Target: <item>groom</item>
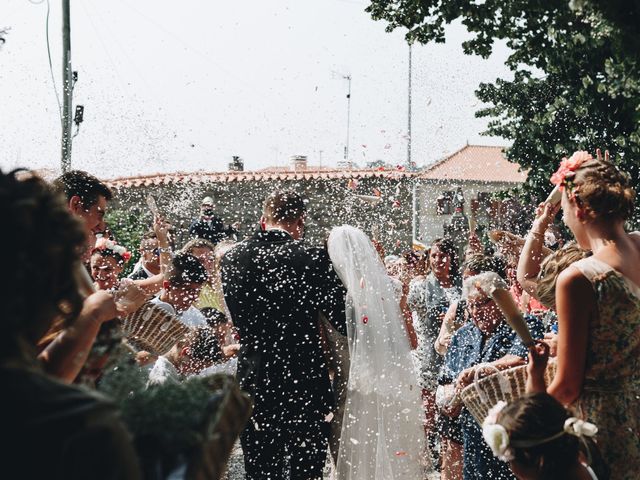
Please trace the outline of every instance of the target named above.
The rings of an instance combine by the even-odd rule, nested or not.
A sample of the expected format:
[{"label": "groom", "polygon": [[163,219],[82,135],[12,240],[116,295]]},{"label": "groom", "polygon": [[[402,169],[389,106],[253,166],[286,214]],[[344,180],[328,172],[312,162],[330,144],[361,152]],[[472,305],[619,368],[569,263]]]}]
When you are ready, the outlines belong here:
[{"label": "groom", "polygon": [[344,290],[326,254],[309,253],[300,242],[304,234],[306,208],[303,199],[295,192],[279,191],[272,194],[265,200],[260,231],[231,250],[222,260],[222,280],[225,299],[233,321],[241,336],[242,347],[239,353],[237,377],[243,390],[250,394],[254,402],[253,414],[241,436],[247,479],[320,479],[326,458],[330,415],[335,406],[319,333],[318,314],[321,310],[339,331],[345,335]]}]

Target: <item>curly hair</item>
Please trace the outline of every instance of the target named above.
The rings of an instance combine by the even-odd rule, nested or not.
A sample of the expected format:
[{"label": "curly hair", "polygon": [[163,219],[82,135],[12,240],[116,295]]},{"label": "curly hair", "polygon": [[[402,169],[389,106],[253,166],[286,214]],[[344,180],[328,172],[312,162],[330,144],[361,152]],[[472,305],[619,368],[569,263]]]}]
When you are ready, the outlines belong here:
[{"label": "curly hair", "polygon": [[474,254],[465,259],[463,266],[463,271],[468,270],[472,272],[482,273],[483,272],[495,272],[502,278],[506,280],[507,276],[506,271],[507,267],[507,263],[504,258],[496,256],[489,256],[481,254]]},{"label": "curly hair", "polygon": [[82,298],[79,293],[74,273],[79,265],[80,254],[85,240],[83,224],[67,210],[64,198],[45,182],[29,172],[15,170],[8,173],[0,172],[0,222],[3,226],[3,233],[0,237],[0,248],[4,253],[4,273],[0,278],[0,302],[3,308],[4,325],[0,355],[9,354],[3,346],[11,350],[16,339],[21,337],[34,344],[46,331],[56,317],[66,320],[76,317],[82,306]]},{"label": "curly hair", "polygon": [[581,451],[591,458],[591,465],[600,480],[609,478],[607,469],[595,444],[591,439],[584,438],[584,444],[578,437],[568,434],[562,435],[550,441],[544,441],[539,444],[525,448],[517,446],[519,442],[527,443],[540,439],[547,439],[563,431],[565,422],[571,415],[556,399],[546,393],[528,393],[505,406],[499,415],[498,423],[505,428],[509,436],[509,443],[513,446],[514,462],[537,472],[537,477],[549,480],[562,480],[568,478],[570,471],[575,465]]},{"label": "curly hair", "polygon": [[545,306],[553,310],[556,308],[555,299],[555,291],[557,279],[561,272],[575,262],[591,255],[590,251],[580,248],[575,242],[571,242],[564,247],[554,252],[545,258],[541,265],[536,288],[536,294],[539,301]]},{"label": "curly hair", "polygon": [[612,162],[601,160],[593,159],[585,162],[577,169],[572,179],[577,188],[576,193],[576,198],[580,205],[587,208],[592,214],[594,218],[605,218],[613,220],[627,220],[634,214],[636,191],[632,188],[629,175],[621,171]]}]

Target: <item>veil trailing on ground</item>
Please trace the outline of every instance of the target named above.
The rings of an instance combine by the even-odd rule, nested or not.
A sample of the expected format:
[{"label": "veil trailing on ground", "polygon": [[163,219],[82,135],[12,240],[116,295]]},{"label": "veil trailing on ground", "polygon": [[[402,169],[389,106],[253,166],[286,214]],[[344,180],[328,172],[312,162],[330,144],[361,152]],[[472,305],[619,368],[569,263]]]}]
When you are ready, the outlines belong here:
[{"label": "veil trailing on ground", "polygon": [[423,478],[425,469],[431,464],[425,458],[425,441],[422,423],[424,416],[421,407],[421,397],[411,357],[409,342],[392,280],[387,274],[372,243],[362,231],[349,226],[333,228],[328,241],[328,251],[334,267],[347,290],[347,331],[350,360],[349,375],[337,464],[338,480],[411,479]]}]

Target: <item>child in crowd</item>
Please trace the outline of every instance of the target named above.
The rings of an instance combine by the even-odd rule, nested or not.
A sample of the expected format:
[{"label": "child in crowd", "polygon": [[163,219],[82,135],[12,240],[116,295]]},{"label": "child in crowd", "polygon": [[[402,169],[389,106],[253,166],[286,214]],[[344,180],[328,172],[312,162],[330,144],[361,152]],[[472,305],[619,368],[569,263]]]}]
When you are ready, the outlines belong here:
[{"label": "child in crowd", "polygon": [[148,386],[156,384],[161,384],[168,381],[179,382],[186,377],[198,374],[223,358],[222,352],[214,331],[208,327],[196,327],[186,337],[176,343],[165,355],[159,356],[149,372]]},{"label": "child in crowd", "polygon": [[236,337],[232,324],[228,320],[225,314],[213,308],[207,308],[202,310],[208,324],[214,333],[219,343],[222,354],[222,361],[207,368],[200,373],[201,376],[206,376],[218,373],[225,373],[231,375],[235,375],[237,367],[237,353],[240,349],[240,345]]},{"label": "child in crowd", "polygon": [[610,478],[593,439],[598,430],[595,425],[575,418],[553,397],[543,392],[527,394],[509,404],[500,401],[489,412],[483,424],[483,437],[496,457],[509,463],[510,468],[517,478],[523,480],[604,480]]},{"label": "child in crowd", "polygon": [[163,287],[159,295],[150,301],[160,306],[173,315],[177,315],[184,324],[191,327],[200,326],[207,326],[207,322],[204,316],[193,305],[198,299],[202,286],[208,278],[205,268],[197,258],[190,254],[179,253],[172,260],[171,267],[164,276]]}]

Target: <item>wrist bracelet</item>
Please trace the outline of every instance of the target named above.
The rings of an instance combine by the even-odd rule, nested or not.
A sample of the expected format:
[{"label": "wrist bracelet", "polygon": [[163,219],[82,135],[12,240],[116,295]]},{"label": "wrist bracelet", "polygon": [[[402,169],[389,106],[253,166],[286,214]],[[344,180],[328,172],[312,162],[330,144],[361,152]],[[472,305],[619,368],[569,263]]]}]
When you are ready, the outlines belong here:
[{"label": "wrist bracelet", "polygon": [[530,234],[535,237],[544,238],[544,234],[533,230],[530,230],[529,233]]}]

